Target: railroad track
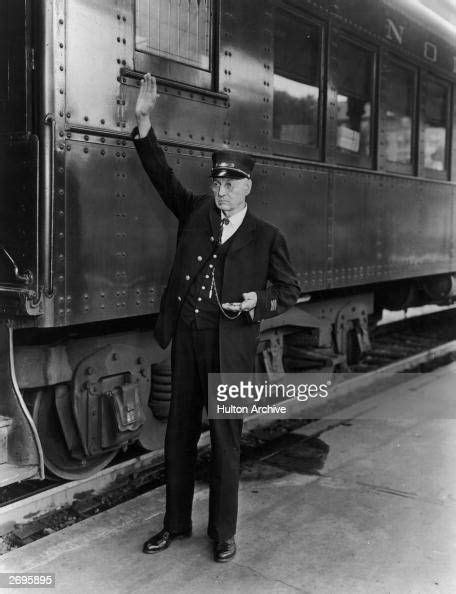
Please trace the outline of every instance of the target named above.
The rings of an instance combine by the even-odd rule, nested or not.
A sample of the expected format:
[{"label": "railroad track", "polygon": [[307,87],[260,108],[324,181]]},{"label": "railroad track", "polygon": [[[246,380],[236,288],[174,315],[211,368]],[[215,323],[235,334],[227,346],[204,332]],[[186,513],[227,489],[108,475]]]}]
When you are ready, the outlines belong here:
[{"label": "railroad track", "polygon": [[[162,484],[164,476],[162,451],[146,452],[136,451],[134,456],[116,463],[89,478],[68,483],[56,481],[27,481],[23,484],[0,489],[0,554],[76,522]],[[372,349],[359,364],[351,369],[356,373],[342,374],[332,391],[334,411],[345,407],[362,398],[362,391],[379,383],[384,379],[406,371],[425,371],[430,368],[450,362],[456,358],[456,309],[441,312],[380,326],[373,332]],[[243,455],[256,455],[255,450],[281,437],[304,423],[314,423],[316,435],[322,422],[321,416],[327,414],[316,405],[311,411],[306,413],[306,419],[284,420],[267,425],[268,417],[259,415],[246,419],[245,424],[248,431],[243,439]],[[204,432],[199,443],[199,475],[204,475],[205,462],[208,456],[209,434]],[[295,413],[296,401],[291,401],[287,404],[291,418]]]}]

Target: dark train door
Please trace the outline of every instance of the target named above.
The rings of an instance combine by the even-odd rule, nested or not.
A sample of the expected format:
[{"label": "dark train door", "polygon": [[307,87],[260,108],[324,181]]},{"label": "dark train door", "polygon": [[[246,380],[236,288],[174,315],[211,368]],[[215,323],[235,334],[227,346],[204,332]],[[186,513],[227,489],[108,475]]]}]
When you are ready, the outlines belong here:
[{"label": "dark train door", "polygon": [[0,5],[0,291],[3,295],[24,293],[28,296],[37,293],[38,281],[38,139],[33,130],[32,74],[34,67],[34,51],[32,47],[32,0],[1,0]]}]

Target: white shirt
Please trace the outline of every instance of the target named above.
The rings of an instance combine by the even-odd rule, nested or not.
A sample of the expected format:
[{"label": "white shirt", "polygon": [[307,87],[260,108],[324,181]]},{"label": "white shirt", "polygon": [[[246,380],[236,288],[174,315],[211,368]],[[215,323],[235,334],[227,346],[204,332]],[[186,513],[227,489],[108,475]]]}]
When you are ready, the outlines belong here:
[{"label": "white shirt", "polygon": [[228,218],[229,222],[228,224],[224,224],[222,230],[221,243],[224,243],[235,233],[242,223],[246,215],[247,211],[247,204],[243,209],[230,217],[225,217],[222,211],[222,218]]}]

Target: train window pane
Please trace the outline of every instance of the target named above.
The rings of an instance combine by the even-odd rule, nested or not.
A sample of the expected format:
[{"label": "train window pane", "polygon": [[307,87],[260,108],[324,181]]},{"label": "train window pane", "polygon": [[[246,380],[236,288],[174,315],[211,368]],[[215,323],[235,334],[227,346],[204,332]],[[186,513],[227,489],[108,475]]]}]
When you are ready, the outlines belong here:
[{"label": "train window pane", "polygon": [[422,128],[424,148],[424,168],[436,171],[442,171],[446,170],[447,141],[447,129],[449,122],[448,104],[449,96],[448,87],[430,78],[423,81],[423,97]]},{"label": "train window pane", "polygon": [[337,67],[334,73],[334,78],[337,91],[337,136],[336,145],[340,154],[358,157],[361,165],[371,156],[371,130],[372,96],[373,53],[339,38],[337,49]]},{"label": "train window pane", "polygon": [[209,71],[211,66],[210,62],[212,31],[212,0],[136,0],[136,50],[148,53]]},{"label": "train window pane", "polygon": [[276,14],[274,42],[274,63],[273,128],[274,139],[287,143],[291,143],[313,147],[318,146],[318,120],[320,91],[319,86],[320,44],[321,35],[319,26],[307,22],[293,14],[277,9]]},{"label": "train window pane", "polygon": [[385,131],[385,155],[387,162],[408,165],[412,165],[412,145],[415,89],[415,73],[394,63],[385,61],[383,75],[383,104],[384,116],[383,120]]}]

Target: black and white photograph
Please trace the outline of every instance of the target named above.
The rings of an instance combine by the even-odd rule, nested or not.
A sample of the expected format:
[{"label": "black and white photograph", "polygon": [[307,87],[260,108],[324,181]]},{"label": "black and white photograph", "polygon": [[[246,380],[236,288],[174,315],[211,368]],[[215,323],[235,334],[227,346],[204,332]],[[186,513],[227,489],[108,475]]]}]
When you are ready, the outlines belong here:
[{"label": "black and white photograph", "polygon": [[456,593],[456,0],[0,0],[0,589],[78,594],[449,594]]}]

